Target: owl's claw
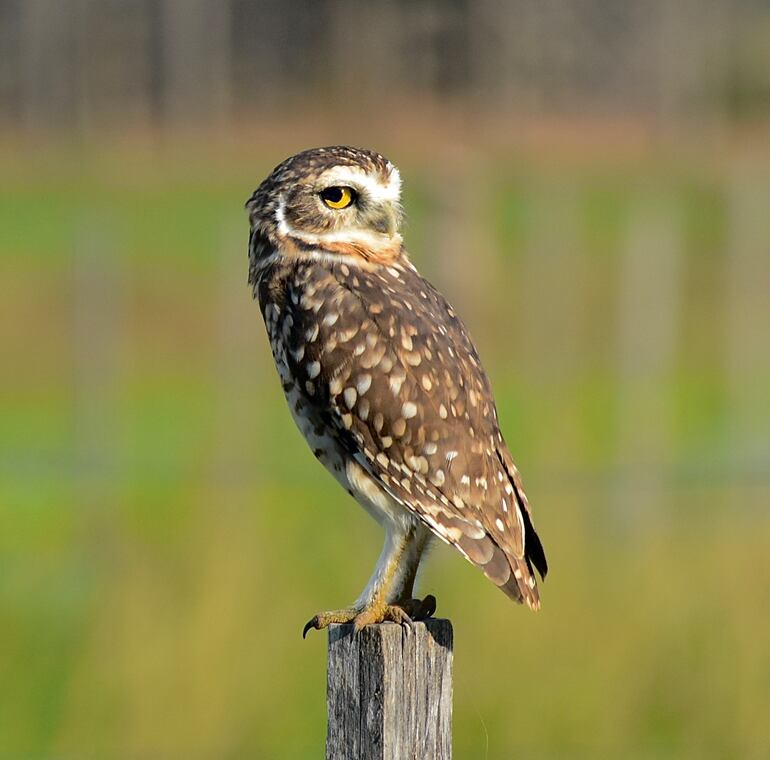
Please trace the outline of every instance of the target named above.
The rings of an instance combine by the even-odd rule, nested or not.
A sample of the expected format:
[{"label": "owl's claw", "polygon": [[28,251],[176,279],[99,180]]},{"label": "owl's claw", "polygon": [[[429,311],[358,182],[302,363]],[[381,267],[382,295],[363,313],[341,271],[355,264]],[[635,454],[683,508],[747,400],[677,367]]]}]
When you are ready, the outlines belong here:
[{"label": "owl's claw", "polygon": [[366,626],[380,623],[385,621],[397,623],[401,625],[406,625],[412,623],[412,619],[403,607],[396,605],[382,604],[368,607],[361,611],[353,621],[354,628],[357,633],[361,631]]},{"label": "owl's claw", "polygon": [[312,619],[307,622],[303,628],[302,635],[303,640],[305,639],[308,631],[312,628],[317,628],[318,630],[319,626],[316,615]]},{"label": "owl's claw", "polygon": [[355,620],[361,611],[353,607],[331,611],[318,613],[305,624],[302,635],[304,640],[307,633],[310,629],[320,630],[327,627],[332,624],[343,624],[351,622]]},{"label": "owl's claw", "polygon": [[436,610],[436,597],[430,594],[423,599],[410,599],[403,602],[399,605],[413,620],[418,621],[425,620],[433,616]]},{"label": "owl's claw", "polygon": [[362,609],[350,608],[318,613],[305,624],[302,635],[304,640],[308,631],[312,629],[320,630],[334,624],[353,623],[356,632],[360,631],[367,625],[376,624],[386,621],[407,625],[413,622],[428,619],[436,612],[436,598],[432,595],[428,595],[423,599],[410,599],[398,604],[374,604]]}]

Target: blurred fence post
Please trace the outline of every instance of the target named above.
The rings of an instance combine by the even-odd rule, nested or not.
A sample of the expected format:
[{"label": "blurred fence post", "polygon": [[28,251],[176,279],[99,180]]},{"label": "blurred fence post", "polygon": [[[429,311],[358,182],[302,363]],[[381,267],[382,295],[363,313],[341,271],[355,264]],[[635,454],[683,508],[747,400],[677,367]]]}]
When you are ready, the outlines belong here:
[{"label": "blurred fence post", "polygon": [[212,368],[214,375],[212,382],[215,389],[215,425],[212,441],[215,448],[209,461],[212,467],[211,474],[218,488],[238,482],[236,473],[249,469],[239,466],[244,460],[253,462],[259,459],[254,448],[253,426],[257,421],[246,416],[253,413],[254,405],[248,400],[258,371],[256,366],[257,354],[252,347],[255,312],[247,282],[248,262],[245,248],[247,236],[244,220],[239,217],[228,218],[222,225],[220,251],[217,259],[218,273],[216,355]]},{"label": "blurred fence post", "polygon": [[[663,488],[658,465],[669,460],[672,446],[670,403],[664,392],[674,368],[678,346],[686,260],[682,224],[678,199],[667,195],[659,188],[652,188],[636,199],[628,224],[627,238],[621,255],[618,291],[617,369],[619,380],[619,453],[626,482],[623,489],[628,514],[650,514],[650,506],[659,504]],[[643,478],[635,476],[642,470]]]},{"label": "blurred fence post", "polygon": [[116,233],[105,220],[86,215],[81,221],[77,231],[73,255],[73,309],[74,409],[74,469],[76,473],[78,494],[85,503],[97,506],[103,511],[104,505],[112,503],[120,462],[120,423],[116,401],[122,372],[122,353],[125,343],[125,305],[126,275]]},{"label": "blurred fence post", "polygon": [[726,315],[726,369],[730,418],[731,449],[733,457],[765,464],[767,457],[767,417],[762,418],[770,377],[770,252],[770,176],[742,166],[734,170],[727,189],[726,250],[728,259],[725,277]]},{"label": "blurred fence post", "polygon": [[71,125],[76,122],[78,115],[78,106],[82,104],[78,92],[77,24],[81,19],[82,4],[76,4],[73,8],[53,0],[28,0],[21,5],[19,31],[20,41],[20,93],[22,120],[25,127],[34,130],[55,126]]},{"label": "blurred fence post", "polygon": [[[433,272],[433,277],[441,290],[445,291],[458,311],[467,315],[477,314],[489,324],[497,317],[496,305],[489,297],[500,277],[500,262],[496,256],[495,247],[489,231],[489,207],[492,203],[488,169],[483,156],[470,154],[459,160],[447,160],[435,171],[430,191],[434,205],[426,215],[424,240],[430,241],[431,249],[440,253],[440,270]],[[437,264],[425,260],[426,269]]]},{"label": "blurred fence post", "polygon": [[[586,261],[580,233],[580,188],[571,180],[547,180],[535,182],[531,190],[531,212],[527,232],[526,248],[521,263],[521,279],[528,287],[520,289],[521,312],[526,329],[524,344],[528,359],[534,363],[538,360],[544,363],[538,369],[548,376],[554,376],[574,367],[580,358],[581,346],[581,334],[586,332],[583,325],[585,319],[584,288]],[[547,345],[560,346],[558,351],[542,352],[541,347]],[[549,294],[547,301],[543,296],[544,292]]]},{"label": "blurred fence post", "polygon": [[404,760],[411,758],[422,760],[451,760],[453,633],[451,622],[445,619],[431,619],[405,626],[389,623],[368,626],[356,635],[352,625],[335,625],[329,628],[327,686],[328,723],[326,760]]},{"label": "blurred fence post", "polygon": [[166,78],[164,100],[167,115],[172,122],[189,124],[222,122],[228,114],[230,103],[230,35],[228,26],[231,16],[230,2],[206,0],[164,0],[164,69]]}]

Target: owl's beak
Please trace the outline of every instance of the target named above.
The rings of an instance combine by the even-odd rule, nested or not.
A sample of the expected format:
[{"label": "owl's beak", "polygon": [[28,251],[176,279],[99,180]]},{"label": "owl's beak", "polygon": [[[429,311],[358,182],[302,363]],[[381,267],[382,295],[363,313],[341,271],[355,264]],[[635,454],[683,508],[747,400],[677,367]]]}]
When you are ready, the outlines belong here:
[{"label": "owl's beak", "polygon": [[371,223],[373,228],[378,232],[391,237],[398,231],[399,221],[398,212],[391,203],[386,202],[381,205],[374,216]]}]

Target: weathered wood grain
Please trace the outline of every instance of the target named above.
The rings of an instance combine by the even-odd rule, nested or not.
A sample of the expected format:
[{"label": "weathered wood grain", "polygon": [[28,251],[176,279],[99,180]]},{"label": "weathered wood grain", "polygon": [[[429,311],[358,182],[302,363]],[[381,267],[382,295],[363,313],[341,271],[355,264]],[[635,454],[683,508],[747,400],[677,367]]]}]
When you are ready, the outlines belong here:
[{"label": "weathered wood grain", "polygon": [[333,625],[329,630],[327,686],[328,723],[326,760],[451,760],[453,630],[449,619],[431,619],[407,626],[388,623],[370,626],[355,635],[352,625]]}]

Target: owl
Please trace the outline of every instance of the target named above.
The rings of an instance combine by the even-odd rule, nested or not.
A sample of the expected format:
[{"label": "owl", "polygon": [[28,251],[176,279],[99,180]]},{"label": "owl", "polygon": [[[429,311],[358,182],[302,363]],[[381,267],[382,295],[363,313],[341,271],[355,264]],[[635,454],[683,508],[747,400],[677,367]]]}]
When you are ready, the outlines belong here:
[{"label": "owl", "polygon": [[394,165],[376,152],[342,146],[306,150],[280,163],[247,201],[250,222],[249,283],[260,306],[278,373],[292,416],[314,454],[345,489],[385,530],[384,546],[370,581],[353,606],[316,614],[302,632],[351,621],[357,629],[387,620],[402,623],[431,616],[435,610],[435,597],[414,598],[414,583],[420,561],[434,537],[452,546],[514,600],[536,610],[541,605],[534,570],[544,577],[548,567],[520,478],[501,432],[490,383],[466,328],[449,303],[411,264],[401,237],[400,173]]}]

